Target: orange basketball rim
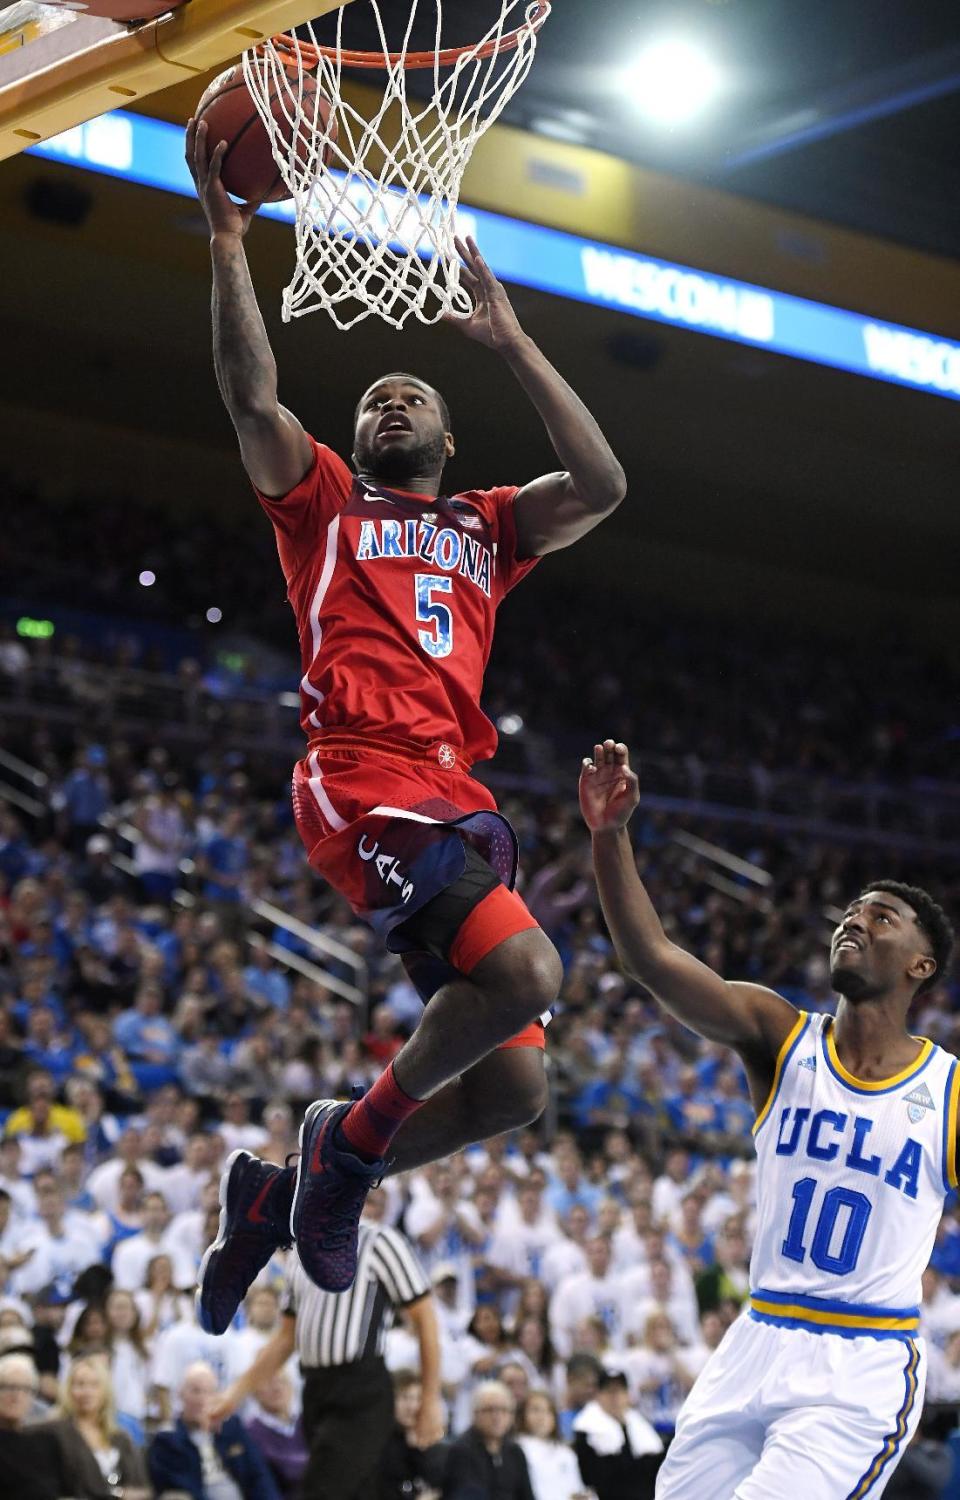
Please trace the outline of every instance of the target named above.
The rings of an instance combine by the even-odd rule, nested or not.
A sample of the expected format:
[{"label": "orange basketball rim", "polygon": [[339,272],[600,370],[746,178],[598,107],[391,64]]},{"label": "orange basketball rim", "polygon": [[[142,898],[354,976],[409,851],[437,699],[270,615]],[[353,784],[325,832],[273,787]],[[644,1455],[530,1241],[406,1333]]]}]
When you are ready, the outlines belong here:
[{"label": "orange basketball rim", "polygon": [[407,52],[389,52],[348,49],[338,50],[335,46],[319,45],[303,41],[287,32],[274,39],[278,53],[295,62],[298,53],[303,66],[308,69],[318,67],[321,56],[350,68],[373,70],[401,67],[408,71],[455,66],[460,58],[469,53],[474,60],[484,60],[514,51],[531,31],[538,32],[550,14],[550,0],[533,0],[524,24],[489,40],[478,48],[470,44],[442,49]]}]

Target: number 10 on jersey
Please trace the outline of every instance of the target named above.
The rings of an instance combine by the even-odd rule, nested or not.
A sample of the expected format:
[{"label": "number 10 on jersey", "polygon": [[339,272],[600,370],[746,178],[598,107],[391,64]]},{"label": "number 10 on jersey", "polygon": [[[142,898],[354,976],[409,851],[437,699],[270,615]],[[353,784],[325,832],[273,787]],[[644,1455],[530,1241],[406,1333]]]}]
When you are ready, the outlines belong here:
[{"label": "number 10 on jersey", "polygon": [[418,630],[419,643],[426,653],[437,659],[450,655],[453,649],[453,619],[450,607],[434,598],[439,594],[451,595],[453,583],[451,577],[445,575],[415,574],[416,621],[427,623],[431,628]]},{"label": "number 10 on jersey", "polygon": [[[793,1205],[786,1236],[781,1246],[781,1253],[787,1258],[802,1264],[808,1253],[813,1264],[823,1271],[838,1276],[847,1275],[855,1269],[872,1207],[870,1200],[862,1193],[838,1185],[825,1192],[811,1235],[807,1229],[817,1188],[821,1185],[814,1177],[805,1177],[795,1182],[792,1191]],[[831,1252],[831,1243],[836,1237],[838,1221],[846,1209],[845,1222],[839,1244]]]}]

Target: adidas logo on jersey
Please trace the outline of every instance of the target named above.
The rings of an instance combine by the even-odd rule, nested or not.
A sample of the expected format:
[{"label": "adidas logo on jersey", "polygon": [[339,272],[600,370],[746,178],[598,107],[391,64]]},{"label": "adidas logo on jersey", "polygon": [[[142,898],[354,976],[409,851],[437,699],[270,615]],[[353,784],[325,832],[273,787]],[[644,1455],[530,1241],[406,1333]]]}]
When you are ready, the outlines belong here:
[{"label": "adidas logo on jersey", "polygon": [[922,1083],[904,1098],[908,1108],[908,1117],[912,1123],[916,1123],[923,1119],[927,1109],[935,1111],[936,1107],[927,1085]]},{"label": "adidas logo on jersey", "polygon": [[800,1060],[798,1064],[799,1067],[816,1071],[816,1062],[814,1053]]}]

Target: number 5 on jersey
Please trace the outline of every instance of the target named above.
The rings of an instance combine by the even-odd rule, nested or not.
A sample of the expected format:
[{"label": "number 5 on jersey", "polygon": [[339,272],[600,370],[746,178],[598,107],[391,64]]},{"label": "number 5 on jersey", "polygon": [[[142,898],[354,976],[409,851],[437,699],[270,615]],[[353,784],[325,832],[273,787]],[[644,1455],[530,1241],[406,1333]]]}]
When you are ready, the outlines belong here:
[{"label": "number 5 on jersey", "polygon": [[453,649],[453,620],[449,606],[436,600],[434,594],[452,594],[452,578],[442,575],[416,574],[415,579],[416,618],[418,622],[427,622],[431,628],[418,630],[419,642],[426,653],[437,659],[450,655]]}]

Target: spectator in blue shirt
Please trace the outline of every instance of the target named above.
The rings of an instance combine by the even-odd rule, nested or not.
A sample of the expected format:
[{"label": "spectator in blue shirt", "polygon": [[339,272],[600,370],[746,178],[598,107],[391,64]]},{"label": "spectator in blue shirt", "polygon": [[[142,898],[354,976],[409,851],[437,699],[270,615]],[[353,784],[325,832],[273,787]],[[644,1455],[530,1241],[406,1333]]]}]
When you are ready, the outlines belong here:
[{"label": "spectator in blue shirt", "polygon": [[[243,976],[247,991],[274,1009],[286,1011],[290,1000],[290,984],[287,976],[276,967],[265,950],[253,947],[250,951],[250,960],[243,972]],[[421,1006],[418,999],[418,1011]]]},{"label": "spectator in blue shirt", "polygon": [[558,1176],[550,1185],[545,1196],[547,1203],[562,1220],[577,1203],[585,1208],[593,1221],[606,1192],[602,1188],[592,1184],[583,1176],[580,1156],[572,1151],[565,1154],[559,1163]]},{"label": "spectator in blue shirt", "polygon": [[54,806],[62,815],[67,827],[71,847],[78,852],[84,848],[87,838],[95,833],[110,805],[110,783],[104,771],[105,753],[102,746],[92,745],[76,756],[73,770],[66,777],[54,797]]},{"label": "spectator in blue shirt", "polygon": [[637,1087],[626,1075],[623,1056],[618,1054],[605,1063],[601,1076],[587,1083],[573,1101],[571,1107],[576,1125],[583,1130],[592,1127],[604,1129],[625,1128],[633,1116],[650,1112],[648,1104]]},{"label": "spectator in blue shirt", "polygon": [[960,1229],[955,1220],[944,1215],[940,1223],[930,1261],[931,1267],[950,1279],[960,1278]]},{"label": "spectator in blue shirt", "polygon": [[677,1092],[665,1098],[664,1103],[671,1122],[675,1129],[684,1133],[694,1135],[715,1129],[716,1107],[714,1098],[702,1088],[695,1067],[684,1067],[679,1074]]},{"label": "spectator in blue shirt", "polygon": [[714,1245],[712,1239],[703,1228],[702,1221],[703,1197],[699,1191],[693,1189],[682,1198],[680,1206],[680,1221],[676,1228],[667,1231],[665,1244],[684,1259],[692,1275],[696,1276],[714,1260]]},{"label": "spectator in blue shirt", "polygon": [[122,1013],[114,1023],[114,1036],[131,1061],[171,1065],[175,1063],[180,1051],[180,1039],[169,1019],[162,1014],[162,995],[159,988],[151,984],[142,984],[137,992],[134,1010]]},{"label": "spectator in blue shirt", "polygon": [[24,1056],[32,1067],[43,1069],[51,1074],[59,1086],[72,1070],[75,1043],[69,1032],[58,1028],[54,1012],[47,1006],[38,1006],[30,1009],[27,1020],[27,1034],[23,1049]]},{"label": "spectator in blue shirt", "polygon": [[7,807],[0,807],[0,875],[5,877],[11,888],[28,872],[30,850],[24,835],[22,826],[16,815]]},{"label": "spectator in blue shirt", "polygon": [[716,1080],[716,1129],[723,1134],[749,1139],[756,1116],[755,1110],[746,1096],[738,1072],[732,1068],[724,1068]]},{"label": "spectator in blue shirt", "polygon": [[239,903],[241,895],[241,887],[250,863],[249,843],[244,831],[247,816],[242,809],[231,809],[224,818],[220,829],[203,847],[199,861],[204,878],[203,895],[207,900],[229,903]]}]

